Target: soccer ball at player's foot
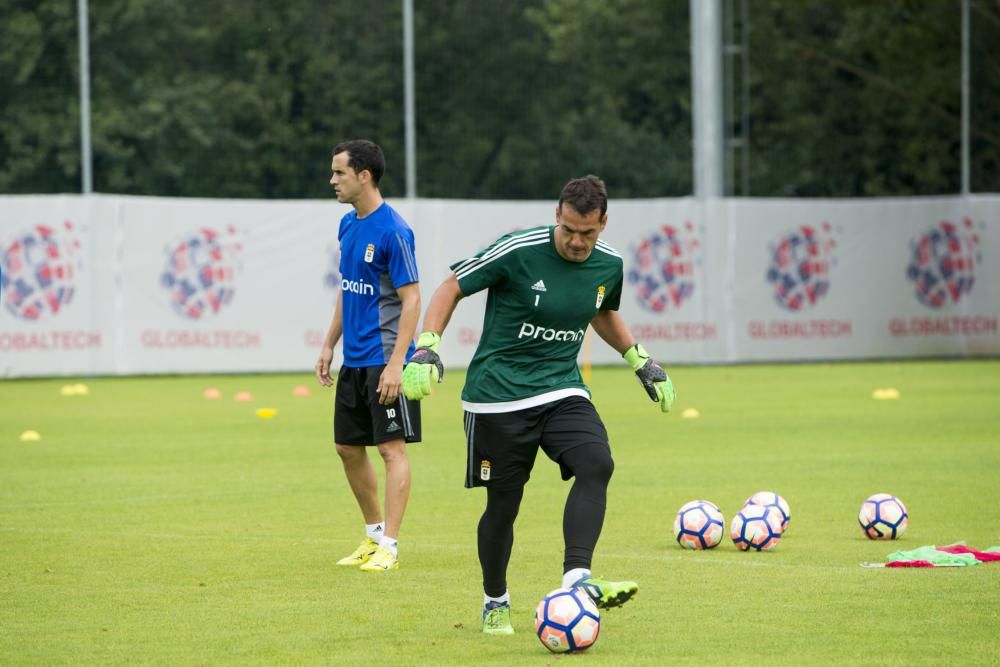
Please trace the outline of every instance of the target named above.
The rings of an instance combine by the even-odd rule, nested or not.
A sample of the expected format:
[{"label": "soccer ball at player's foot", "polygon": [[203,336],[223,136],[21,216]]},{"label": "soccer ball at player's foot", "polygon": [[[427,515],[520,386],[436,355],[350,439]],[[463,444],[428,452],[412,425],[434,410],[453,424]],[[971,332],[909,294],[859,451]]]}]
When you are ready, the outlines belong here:
[{"label": "soccer ball at player's foot", "polygon": [[781,514],[781,528],[782,532],[786,531],[791,517],[790,507],[787,501],[777,493],[769,491],[761,491],[754,494],[747,499],[744,505],[758,505],[774,507]]},{"label": "soccer ball at player's foot", "polygon": [[859,511],[858,520],[861,527],[866,536],[874,540],[885,540],[896,539],[906,530],[908,523],[908,516],[905,506],[898,498],[886,493],[878,493],[867,498],[863,503]]},{"label": "soccer ball at player's foot", "polygon": [[721,542],[725,528],[724,518],[718,507],[712,502],[705,500],[695,500],[687,503],[680,508],[673,523],[673,533],[677,541],[681,546],[689,549],[700,550],[713,548]]},{"label": "soccer ball at player's foot", "polygon": [[730,528],[730,534],[735,546],[741,550],[770,551],[779,543],[781,535],[781,516],[777,509],[769,506],[755,505],[745,505],[733,518]]},{"label": "soccer ball at player's foot", "polygon": [[570,653],[582,651],[593,645],[598,638],[600,627],[600,616],[598,608],[587,594],[579,589],[560,588],[551,592],[538,604],[535,614],[535,629],[540,641],[550,651],[556,653]]}]

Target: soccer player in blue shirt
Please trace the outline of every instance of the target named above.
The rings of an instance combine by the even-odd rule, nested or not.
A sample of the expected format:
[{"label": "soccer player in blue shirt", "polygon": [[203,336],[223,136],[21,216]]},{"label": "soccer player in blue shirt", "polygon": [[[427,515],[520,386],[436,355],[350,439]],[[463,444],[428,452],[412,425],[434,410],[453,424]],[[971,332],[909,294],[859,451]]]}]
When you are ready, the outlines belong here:
[{"label": "soccer player in blue shirt", "polygon": [[[386,166],[381,147],[364,139],[340,143],[333,149],[331,182],[339,202],[352,204],[354,210],[344,215],[339,226],[341,291],[314,373],[323,386],[333,386],[330,370],[334,346],[343,337],[343,363],[337,378],[334,420],[334,440],[348,481],[366,523],[366,538],[354,552],[336,563],[374,572],[398,569],[398,535],[410,492],[411,477],[406,445],[421,439],[419,402],[407,400],[401,391],[403,367],[414,351],[413,340],[421,306],[413,232],[400,215],[382,197],[378,186]],[[386,466],[385,517],[379,505],[377,478],[366,447],[376,446]]]}]

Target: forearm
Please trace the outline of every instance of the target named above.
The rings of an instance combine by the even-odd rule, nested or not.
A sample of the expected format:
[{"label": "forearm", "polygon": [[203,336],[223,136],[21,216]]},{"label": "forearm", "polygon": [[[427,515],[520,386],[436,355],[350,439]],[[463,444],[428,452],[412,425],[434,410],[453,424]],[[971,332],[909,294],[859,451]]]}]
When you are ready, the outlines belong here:
[{"label": "forearm", "polygon": [[615,311],[603,311],[592,319],[591,324],[599,336],[612,347],[620,353],[636,374],[651,400],[658,402],[662,412],[669,412],[674,401],[675,393],[672,383],[665,372],[635,340],[621,316]]},{"label": "forearm", "polygon": [[321,385],[329,387],[333,384],[330,373],[334,347],[342,335],[342,319],[341,294],[338,293],[333,316],[314,368],[316,376]]},{"label": "forearm", "polygon": [[323,344],[323,348],[332,350],[340,339],[342,335],[342,324],[343,326],[342,316],[341,293],[338,292],[334,313]]},{"label": "forearm", "polygon": [[432,393],[432,383],[442,381],[444,376],[444,366],[437,352],[444,331],[459,300],[464,297],[453,274],[435,290],[424,317],[424,325],[418,341],[418,348],[403,371],[403,390],[406,397],[412,400],[421,400]]},{"label": "forearm", "polygon": [[424,316],[422,331],[430,331],[439,335],[443,334],[460,300],[465,296],[461,291],[456,276],[453,274],[435,290]]},{"label": "forearm", "polygon": [[636,344],[635,340],[620,314],[616,311],[602,311],[591,320],[591,324],[598,336],[619,353],[623,355],[627,350]]},{"label": "forearm", "polygon": [[397,364],[401,366],[405,363],[407,351],[415,336],[420,314],[421,304],[419,293],[419,287],[415,287],[402,302],[397,338],[388,365]]}]

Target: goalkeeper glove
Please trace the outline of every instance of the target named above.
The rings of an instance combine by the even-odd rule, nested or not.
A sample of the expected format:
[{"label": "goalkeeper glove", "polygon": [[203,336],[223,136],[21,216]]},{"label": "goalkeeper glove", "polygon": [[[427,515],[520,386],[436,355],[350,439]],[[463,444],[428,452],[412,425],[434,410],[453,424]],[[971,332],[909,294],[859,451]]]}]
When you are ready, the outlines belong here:
[{"label": "goalkeeper glove", "polygon": [[642,385],[651,399],[660,403],[661,412],[667,413],[671,409],[675,396],[675,392],[671,380],[662,368],[656,362],[651,359],[645,349],[639,343],[628,349],[623,356],[627,363],[631,366]]},{"label": "goalkeeper glove", "polygon": [[410,359],[402,374],[403,393],[409,400],[419,400],[431,394],[431,381],[443,382],[444,372],[443,365],[437,352],[441,339],[439,334],[428,331],[420,334],[417,341],[417,349]]}]

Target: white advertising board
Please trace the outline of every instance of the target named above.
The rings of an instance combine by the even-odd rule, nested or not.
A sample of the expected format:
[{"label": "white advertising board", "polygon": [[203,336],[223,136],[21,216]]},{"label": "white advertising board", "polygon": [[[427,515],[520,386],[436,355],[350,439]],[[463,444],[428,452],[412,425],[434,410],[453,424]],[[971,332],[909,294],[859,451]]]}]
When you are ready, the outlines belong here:
[{"label": "white advertising board", "polygon": [[[625,275],[621,312],[637,338],[664,364],[1000,355],[1000,196],[984,196],[861,200],[690,199],[612,200],[603,239],[623,255]],[[330,321],[339,285],[337,227],[348,207],[333,201],[265,201],[62,195],[0,197],[0,377],[311,370]],[[554,223],[556,202],[420,200],[390,201],[414,227],[424,305],[453,265],[510,231]],[[461,301],[441,345],[447,365],[462,368],[470,361],[481,332],[485,295],[478,294]],[[619,363],[618,354],[591,335],[583,351],[595,363]]]}]

